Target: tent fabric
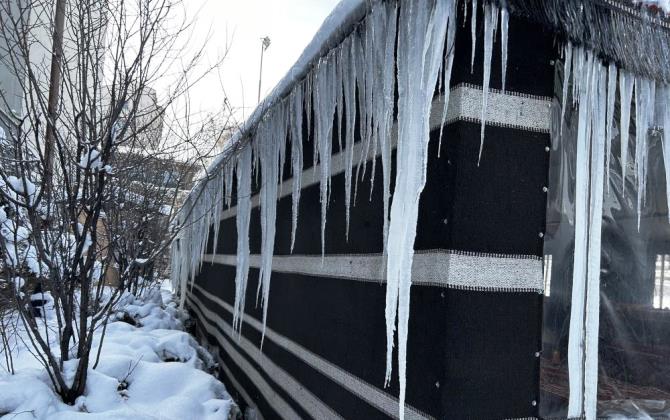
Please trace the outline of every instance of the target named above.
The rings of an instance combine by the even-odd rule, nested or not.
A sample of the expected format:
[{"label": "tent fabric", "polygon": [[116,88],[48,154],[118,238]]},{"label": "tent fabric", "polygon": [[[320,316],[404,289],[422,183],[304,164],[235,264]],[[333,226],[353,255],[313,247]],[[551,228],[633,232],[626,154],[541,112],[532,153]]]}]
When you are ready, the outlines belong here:
[{"label": "tent fabric", "polygon": [[[481,99],[481,65],[469,72],[470,32],[460,22],[457,34],[456,60],[450,88],[456,99],[451,104],[439,159],[438,148],[441,106],[432,106],[427,183],[421,197],[415,249],[432,279],[415,279],[411,299],[406,418],[521,418],[537,416],[542,303],[542,231],[544,227],[549,137],[549,107],[553,84],[551,59],[555,52],[551,35],[536,24],[514,18],[510,24],[510,64],[506,92],[493,92],[488,100],[495,117],[487,128],[481,166],[477,166],[480,126],[472,109]],[[297,237],[294,250],[290,253],[291,193],[283,188],[277,206],[277,228],[266,334],[261,350],[262,309],[255,305],[259,270],[251,264],[244,321],[240,335],[232,329],[235,268],[230,256],[236,254],[235,202],[222,216],[217,250],[210,241],[203,264],[186,299],[201,337],[218,353],[222,378],[241,404],[253,406],[266,418],[398,418],[398,383],[395,377],[388,388],[383,388],[386,350],[384,310],[386,292],[382,273],[375,272],[382,249],[382,166],[378,156],[375,166],[375,186],[371,186],[372,161],[368,161],[365,179],[358,182],[356,204],[352,207],[348,242],[345,236],[344,174],[333,170],[326,228],[324,266],[305,263],[321,256],[319,187],[310,177],[313,141],[304,126],[304,167]],[[256,204],[251,213],[250,246],[252,256],[261,252],[260,209]],[[366,272],[363,276],[337,266],[343,261],[356,261]],[[500,88],[500,58],[493,59],[492,88]],[[526,102],[533,104],[530,115],[519,115]],[[333,164],[336,168],[339,150],[333,140]],[[290,182],[291,172],[287,162],[283,179]],[[262,179],[255,179],[252,194],[257,194]],[[434,268],[439,263],[446,264],[442,277]],[[531,47],[536,52],[530,60],[524,53]],[[434,102],[441,103],[439,91]]]}]

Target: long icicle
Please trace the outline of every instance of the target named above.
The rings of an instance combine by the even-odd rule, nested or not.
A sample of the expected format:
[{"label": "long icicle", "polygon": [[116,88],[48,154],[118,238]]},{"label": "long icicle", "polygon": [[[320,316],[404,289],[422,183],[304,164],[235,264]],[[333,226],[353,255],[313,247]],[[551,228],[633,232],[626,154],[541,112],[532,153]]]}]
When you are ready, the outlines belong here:
[{"label": "long icicle", "polygon": [[471,73],[475,72],[474,71],[474,63],[476,52],[476,38],[477,14],[478,0],[472,0],[471,27]]},{"label": "long icicle", "polygon": [[494,4],[485,4],[484,12],[485,18],[484,43],[484,57],[483,82],[481,118],[480,146],[477,165],[479,166],[481,159],[483,149],[485,132],[486,118],[488,102],[489,89],[491,70],[491,61],[494,37],[493,33],[498,21],[498,7]]},{"label": "long icicle", "polygon": [[578,66],[580,71],[574,73],[575,84],[579,86],[578,100],[579,106],[577,148],[576,157],[575,224],[575,241],[570,321],[568,355],[569,383],[570,390],[568,410],[568,417],[581,417],[583,410],[583,389],[584,385],[583,364],[584,350],[583,346],[584,338],[584,311],[586,288],[588,236],[589,205],[588,196],[588,158],[590,149],[591,95],[591,82],[595,59],[591,53],[585,53],[582,48],[575,49],[577,56],[582,56],[579,60],[583,65]]},{"label": "long icicle", "polygon": [[384,252],[386,256],[386,250],[388,234],[390,190],[390,185],[392,158],[391,130],[392,126],[395,94],[395,47],[397,23],[397,2],[389,2],[380,4],[376,7],[383,8],[384,20],[383,28],[377,28],[380,33],[379,44],[384,46],[379,64],[383,70],[379,79],[382,95],[377,97],[375,105],[375,125],[381,151],[383,185],[382,189],[383,199],[383,242]]},{"label": "long icicle", "polygon": [[[451,90],[449,83],[451,79],[451,76],[455,54],[455,38],[457,27],[456,17],[457,13],[455,10],[450,13],[450,21],[448,22],[448,26],[446,42],[446,54],[442,68],[443,72],[442,76],[444,88],[443,104],[438,145],[438,159],[441,155],[443,132],[446,122]],[[457,7],[455,2],[453,7]]]},{"label": "long icicle", "polygon": [[303,139],[303,87],[299,84],[293,90],[290,101],[291,111],[291,127],[290,131],[291,137],[291,147],[292,181],[292,214],[291,245],[290,252],[293,252],[295,242],[299,211],[299,206],[301,190],[303,165],[303,147],[302,143]]},{"label": "long icicle", "polygon": [[251,187],[252,171],[251,167],[252,157],[252,147],[245,147],[238,157],[236,172],[237,180],[237,207],[236,212],[237,242],[236,272],[235,283],[235,296],[233,320],[233,326],[240,332],[244,313],[245,300],[249,267],[249,225],[251,213]]},{"label": "long icicle", "polygon": [[387,352],[386,381],[387,386],[391,378],[394,333],[397,313],[398,327],[398,359],[400,391],[399,396],[399,418],[404,420],[405,410],[407,345],[412,264],[420,195],[425,185],[429,136],[429,123],[430,107],[442,58],[448,15],[453,8],[452,1],[408,0],[401,5],[397,51],[398,75],[398,127],[397,166],[394,196],[392,203],[388,239],[386,311]]},{"label": "long icicle", "polygon": [[[562,135],[565,122],[565,114],[567,106],[568,90],[570,82],[570,77],[572,72],[573,49],[572,44],[569,40],[564,47],[564,67],[563,78],[562,95],[561,102],[562,100],[560,123],[560,134]],[[552,145],[554,150],[557,150],[558,144],[558,140]]]},{"label": "long icicle", "polygon": [[636,174],[638,191],[637,192],[637,227],[639,232],[640,227],[642,202],[644,198],[646,187],[646,178],[647,156],[648,149],[647,146],[647,137],[649,122],[649,104],[651,91],[650,80],[640,77],[635,77],[635,124],[636,130],[635,151]]},{"label": "long icicle", "polygon": [[596,419],[598,372],[598,339],[600,295],[601,231],[602,223],[604,175],[605,170],[604,159],[606,130],[607,74],[606,69],[602,64],[597,63],[592,81],[594,96],[592,104],[594,111],[592,126],[590,178],[590,198],[588,226],[588,244],[586,290],[585,333],[584,341],[585,349],[584,384],[584,412],[587,419]]},{"label": "long icicle", "polygon": [[287,131],[285,105],[280,104],[268,118],[262,122],[257,132],[256,140],[258,144],[258,150],[260,154],[261,176],[262,181],[260,194],[261,220],[261,263],[259,275],[258,290],[262,292],[261,304],[263,311],[263,327],[261,341],[261,350],[263,345],[267,321],[267,315],[274,249],[276,226],[276,212],[278,192],[278,183],[280,152],[280,138],[286,138]]},{"label": "long icicle", "polygon": [[609,193],[609,177],[610,159],[612,138],[614,137],[613,130],[614,115],[617,83],[617,69],[615,63],[610,63],[608,68],[607,87],[607,102],[606,117],[607,121],[606,128],[606,149],[605,154],[606,158],[605,171],[605,183]]},{"label": "long icicle", "polygon": [[[664,162],[666,185],[666,201],[670,207],[670,88],[666,85],[657,93],[663,95],[664,99],[662,102],[664,105],[662,112],[663,135],[662,140],[663,158]],[[670,223],[670,210],[668,213],[668,219]]]},{"label": "long icicle", "polygon": [[624,70],[619,71],[620,116],[620,133],[621,153],[622,189],[622,195],[625,196],[626,184],[626,174],[628,163],[628,154],[630,130],[630,117],[633,88],[633,84],[634,80],[632,76]]},{"label": "long icicle", "polygon": [[332,137],[333,117],[335,113],[336,91],[336,55],[332,54],[321,62],[315,74],[315,86],[318,92],[315,96],[315,146],[318,150],[319,155],[320,173],[321,228],[321,242],[322,256],[325,255],[325,232],[330,183],[330,167],[332,147]]},{"label": "long icicle", "polygon": [[350,218],[351,197],[354,154],[354,146],[356,115],[356,62],[355,58],[356,50],[352,37],[348,37],[342,47],[343,52],[342,57],[349,64],[343,66],[346,72],[343,76],[345,111],[345,123],[346,127],[345,146],[345,216],[346,220],[345,235],[346,240],[348,241]]},{"label": "long icicle", "polygon": [[504,92],[506,89],[506,75],[507,71],[508,49],[509,16],[509,14],[506,8],[502,7],[500,12],[501,22],[501,54],[502,76],[502,91]]}]

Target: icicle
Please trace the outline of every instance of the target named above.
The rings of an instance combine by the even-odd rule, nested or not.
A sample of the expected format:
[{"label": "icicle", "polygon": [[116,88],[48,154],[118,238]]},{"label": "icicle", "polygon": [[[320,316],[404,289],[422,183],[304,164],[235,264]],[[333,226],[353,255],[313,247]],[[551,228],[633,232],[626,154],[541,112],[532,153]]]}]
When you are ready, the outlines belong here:
[{"label": "icicle", "polygon": [[[448,26],[446,42],[446,54],[442,68],[443,70],[442,79],[444,79],[444,97],[443,106],[438,144],[438,159],[441,155],[441,148],[443,132],[446,122],[450,96],[450,82],[455,52],[455,38],[457,26],[456,11],[452,10],[450,13],[450,20],[447,24]],[[455,1],[453,7],[457,7]]]},{"label": "icicle", "polygon": [[636,138],[635,157],[637,173],[636,174],[638,183],[637,206],[637,227],[639,232],[641,219],[641,206],[646,194],[647,164],[648,166],[648,133],[650,118],[653,119],[653,114],[655,85],[654,82],[644,78],[637,77],[635,80],[635,96]]},{"label": "icicle", "polygon": [[235,166],[233,162],[227,162],[225,168],[225,181],[226,201],[226,205],[230,208],[232,200],[232,190]]},{"label": "icicle", "polygon": [[568,361],[570,394],[569,398],[568,417],[581,417],[583,408],[582,390],[584,385],[583,366],[584,350],[583,346],[584,338],[584,313],[586,276],[587,272],[587,246],[589,213],[588,188],[589,166],[588,159],[590,147],[591,129],[591,100],[591,84],[595,59],[589,51],[586,55],[582,49],[578,48],[576,52],[575,62],[579,64],[574,74],[574,85],[579,85],[578,100],[579,106],[576,157],[575,206],[575,241],[570,324],[569,333]]},{"label": "icicle", "polygon": [[237,238],[236,274],[235,281],[235,297],[233,319],[233,327],[241,332],[241,327],[244,315],[245,300],[249,267],[249,225],[251,213],[251,186],[252,170],[251,166],[252,158],[252,148],[248,145],[242,151],[238,157],[236,172],[237,180],[237,199],[236,216]]},{"label": "icicle", "polygon": [[472,43],[471,48],[471,73],[475,72],[474,71],[474,64],[476,49],[476,37],[477,15],[477,0],[472,0],[472,5],[471,28],[471,39]]},{"label": "icicle", "polygon": [[213,214],[214,231],[213,244],[213,254],[215,254],[218,247],[218,243],[219,233],[221,222],[221,212],[223,207],[224,195],[225,167],[218,168],[218,171],[216,181],[216,187],[217,185],[216,193],[215,206]]},{"label": "icicle", "polygon": [[[377,35],[376,41],[377,47],[375,55],[380,72],[375,79],[375,92],[382,93],[375,96],[373,121],[375,128],[374,139],[378,138],[381,151],[383,185],[382,189],[383,199],[383,237],[384,255],[386,251],[386,242],[388,235],[388,224],[391,168],[391,130],[393,118],[395,78],[395,54],[397,3],[393,2],[381,3],[376,5],[378,19],[375,30]],[[375,167],[373,163],[372,172],[374,176]],[[375,145],[372,150],[377,150]]]},{"label": "icicle", "polygon": [[506,76],[507,68],[508,46],[509,13],[506,8],[502,7],[500,12],[501,18],[501,52],[502,60],[501,58],[502,68],[502,91],[504,92],[506,89]]},{"label": "icicle", "polygon": [[278,191],[279,155],[280,147],[278,137],[286,137],[286,127],[283,110],[280,105],[267,120],[262,122],[256,138],[259,147],[262,183],[260,192],[261,222],[261,262],[257,294],[257,302],[259,293],[262,289],[261,302],[263,313],[263,328],[261,342],[261,349],[264,339],[266,326],[272,268],[276,227],[276,212]]},{"label": "icicle", "polygon": [[386,312],[387,351],[386,384],[391,380],[393,341],[397,312],[398,326],[398,351],[400,420],[404,420],[405,409],[407,344],[412,260],[418,213],[419,198],[426,181],[427,153],[429,138],[429,123],[430,107],[437,79],[440,61],[442,57],[447,24],[450,13],[453,9],[452,1],[433,1],[428,8],[423,1],[409,0],[401,6],[397,52],[398,76],[398,128],[397,167],[394,196],[392,203],[388,240]]},{"label": "icicle", "polygon": [[572,49],[573,55],[572,63],[573,67],[572,71],[573,77],[573,87],[572,92],[573,104],[577,105],[579,98],[579,92],[585,58],[585,55],[581,47],[577,47]]},{"label": "icicle", "polygon": [[291,254],[293,251],[295,240],[297,227],[301,189],[301,182],[303,167],[303,147],[302,143],[303,113],[303,89],[302,85],[297,85],[293,90],[291,97],[291,128],[290,132],[291,136],[292,168],[292,219],[291,242]]},{"label": "icicle", "polygon": [[607,121],[606,128],[606,149],[605,154],[606,160],[605,169],[606,179],[605,183],[609,193],[609,171],[610,165],[611,143],[614,136],[613,131],[614,114],[616,94],[617,78],[617,69],[615,63],[610,63],[608,68],[607,87],[607,98],[606,117]]},{"label": "icicle", "polygon": [[632,101],[633,85],[634,80],[631,75],[624,70],[619,71],[620,116],[620,132],[621,154],[622,180],[622,195],[625,196],[626,176],[629,143],[631,102]]},{"label": "icicle", "polygon": [[356,201],[358,184],[363,178],[369,152],[370,137],[370,128],[372,105],[367,102],[372,100],[372,89],[368,84],[372,82],[367,79],[372,77],[371,71],[373,67],[372,59],[366,54],[369,54],[368,47],[369,44],[368,39],[372,31],[367,29],[367,25],[364,33],[355,35],[354,42],[357,48],[356,59],[358,98],[359,130],[362,147],[357,166],[356,171],[354,193],[354,204]]},{"label": "icicle", "polygon": [[604,181],[604,155],[607,121],[606,117],[608,81],[606,68],[597,62],[592,82],[595,91],[592,106],[594,112],[592,125],[590,179],[590,198],[588,226],[588,243],[586,293],[585,329],[584,410],[587,419],[596,419],[598,372],[598,340],[600,293],[601,236]]},{"label": "icicle", "polygon": [[[561,100],[562,102],[560,122],[560,134],[562,135],[565,122],[565,114],[567,107],[567,101],[570,78],[572,70],[572,66],[573,52],[572,44],[569,40],[564,48],[564,66],[563,79],[562,96]],[[558,144],[558,139],[553,145],[553,150],[557,150]]]},{"label": "icicle", "polygon": [[342,48],[349,64],[343,66],[347,73],[343,77],[345,107],[346,111],[345,118],[346,118],[345,155],[345,193],[346,221],[345,236],[348,242],[350,215],[352,180],[354,153],[354,147],[356,115],[356,59],[355,57],[356,51],[353,36],[346,39]]},{"label": "icicle", "polygon": [[282,191],[283,179],[283,174],[286,158],[286,147],[288,127],[288,100],[283,100],[279,106],[278,104],[279,112],[282,114],[280,118],[278,131],[279,153],[279,176],[278,180],[279,184],[279,192],[278,197],[281,197],[283,190]]},{"label": "icicle", "polygon": [[[664,96],[663,105],[664,103],[661,118],[662,118],[663,130],[662,145],[666,184],[666,200],[670,208],[670,88],[666,85],[658,92]],[[668,219],[670,223],[670,210],[668,213]]]},{"label": "icicle", "polygon": [[322,62],[315,74],[315,83],[318,93],[315,97],[315,146],[318,150],[320,161],[320,190],[321,212],[321,235],[322,255],[325,255],[325,231],[330,183],[330,169],[332,145],[332,131],[336,97],[335,86],[336,71],[335,70],[334,56],[330,56],[327,61]]},{"label": "icicle", "polygon": [[342,58],[344,47],[341,46],[337,51],[336,70],[336,76],[337,84],[336,88],[337,96],[336,104],[337,112],[337,128],[338,152],[343,152],[343,144],[342,140],[343,136],[342,129],[344,100],[343,85],[343,77],[344,71],[342,67],[344,63]]},{"label": "icicle", "polygon": [[481,126],[481,136],[478,160],[478,166],[479,166],[483,149],[485,130],[488,99],[491,68],[491,64],[493,41],[494,40],[493,33],[494,29],[497,25],[498,7],[494,4],[486,4],[484,8],[485,21],[484,40],[484,73],[482,97]]},{"label": "icicle", "polygon": [[[362,171],[359,180],[361,181],[364,179],[367,167],[367,160],[372,156],[373,160],[377,150],[371,150],[372,142],[374,137],[372,123],[373,123],[375,82],[376,78],[375,72],[376,70],[375,51],[378,47],[375,41],[375,33],[382,28],[376,28],[380,13],[380,7],[374,7],[366,20],[365,33],[365,111],[365,119],[360,120],[365,122],[365,137],[362,137],[363,143],[363,149],[359,159],[359,170],[362,165]],[[371,186],[374,175],[374,172],[371,176]]]}]

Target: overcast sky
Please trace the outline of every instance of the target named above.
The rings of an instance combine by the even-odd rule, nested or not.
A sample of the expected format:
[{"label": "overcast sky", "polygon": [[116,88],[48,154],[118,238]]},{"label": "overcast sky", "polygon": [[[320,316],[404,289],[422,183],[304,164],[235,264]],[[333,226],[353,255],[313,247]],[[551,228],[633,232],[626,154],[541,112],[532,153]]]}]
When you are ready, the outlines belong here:
[{"label": "overcast sky", "polygon": [[211,37],[206,52],[208,61],[213,62],[229,48],[219,74],[212,74],[197,85],[191,95],[192,111],[215,112],[221,108],[225,92],[232,106],[240,109],[244,106],[244,117],[248,117],[257,102],[261,37],[270,36],[271,44],[264,56],[261,98],[270,91],[292,66],[310,41],[324,20],[337,4],[339,0],[183,0],[188,14],[192,16],[198,13],[194,37],[194,46],[209,33]]}]

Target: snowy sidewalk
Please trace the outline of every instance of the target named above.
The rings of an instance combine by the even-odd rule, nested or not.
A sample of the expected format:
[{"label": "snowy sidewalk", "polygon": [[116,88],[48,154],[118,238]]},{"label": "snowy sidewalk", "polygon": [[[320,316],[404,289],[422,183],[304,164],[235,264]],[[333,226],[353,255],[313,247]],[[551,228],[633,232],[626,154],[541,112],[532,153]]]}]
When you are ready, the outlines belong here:
[{"label": "snowy sidewalk", "polygon": [[[10,375],[4,366],[0,373],[0,418],[17,420],[30,419],[76,419],[80,418],[101,419],[222,419],[235,418],[237,408],[221,382],[207,372],[215,367],[212,357],[187,333],[183,331],[178,310],[169,291],[156,289],[142,301],[129,294],[124,296],[113,319],[108,323],[99,364],[95,370],[90,369],[85,395],[77,399],[75,406],[65,405],[53,391],[46,372],[32,354],[26,332],[20,326],[15,334],[12,352],[16,375]],[[55,324],[52,302],[48,298],[45,310],[47,327],[52,329]],[[66,377],[74,376],[76,361],[65,362]],[[93,347],[96,351],[102,331],[99,327]],[[136,326],[130,324],[128,314],[136,322]]]}]

